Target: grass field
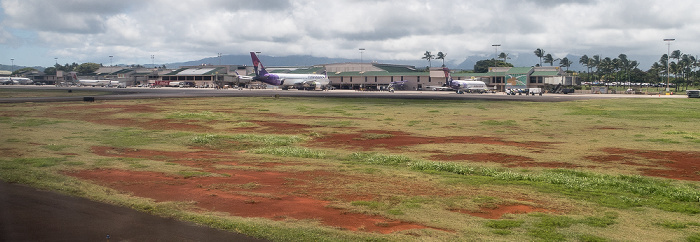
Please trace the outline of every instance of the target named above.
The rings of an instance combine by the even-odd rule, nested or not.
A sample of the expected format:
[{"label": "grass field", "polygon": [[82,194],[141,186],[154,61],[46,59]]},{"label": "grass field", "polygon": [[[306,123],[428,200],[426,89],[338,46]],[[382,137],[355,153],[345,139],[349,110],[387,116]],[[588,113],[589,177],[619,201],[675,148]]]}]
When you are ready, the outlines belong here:
[{"label": "grass field", "polygon": [[700,241],[700,99],[619,99],[548,103],[534,102],[295,98],[199,98],[120,101],[0,104],[1,142],[0,179],[106,202],[276,241],[398,240],[581,241]]}]

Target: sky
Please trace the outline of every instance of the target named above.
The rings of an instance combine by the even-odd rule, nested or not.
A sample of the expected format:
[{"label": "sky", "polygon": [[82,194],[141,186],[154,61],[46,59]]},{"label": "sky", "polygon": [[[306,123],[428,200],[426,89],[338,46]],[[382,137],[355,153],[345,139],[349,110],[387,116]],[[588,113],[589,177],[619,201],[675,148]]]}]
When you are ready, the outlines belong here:
[{"label": "sky", "polygon": [[270,56],[309,55],[320,57],[374,60],[419,60],[426,51],[446,53],[447,66],[460,63],[470,56],[492,57],[497,52],[505,52],[512,56],[531,55],[539,48],[557,58],[573,55],[599,55],[613,58],[623,53],[629,56],[652,56],[654,60],[640,60],[643,66],[649,66],[669,50],[664,38],[675,38],[670,47],[692,55],[700,55],[700,0],[476,0],[464,1],[442,0],[206,0],[126,0],[112,1],[90,0],[0,0],[0,64],[27,66],[52,66],[56,63],[147,64],[162,64],[196,60],[219,55],[245,55],[254,50]]}]

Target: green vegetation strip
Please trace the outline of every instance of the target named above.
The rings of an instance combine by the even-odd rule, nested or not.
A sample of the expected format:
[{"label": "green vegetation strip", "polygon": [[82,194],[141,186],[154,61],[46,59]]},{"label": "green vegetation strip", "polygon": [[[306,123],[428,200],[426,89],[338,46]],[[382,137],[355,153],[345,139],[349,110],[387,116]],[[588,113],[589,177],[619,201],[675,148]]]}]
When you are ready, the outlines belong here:
[{"label": "green vegetation strip", "polygon": [[500,168],[476,167],[452,163],[416,160],[400,155],[386,155],[374,153],[354,153],[349,156],[347,160],[369,164],[392,166],[404,166],[413,170],[427,172],[444,172],[467,176],[485,176],[497,181],[513,184],[531,185],[545,191],[559,192],[576,198],[596,202],[607,207],[626,208],[646,206],[661,209],[667,211],[694,214],[700,213],[700,191],[697,187],[689,185],[674,185],[669,182],[640,176],[624,175],[607,175],[563,169],[546,170],[538,174],[526,174]]}]

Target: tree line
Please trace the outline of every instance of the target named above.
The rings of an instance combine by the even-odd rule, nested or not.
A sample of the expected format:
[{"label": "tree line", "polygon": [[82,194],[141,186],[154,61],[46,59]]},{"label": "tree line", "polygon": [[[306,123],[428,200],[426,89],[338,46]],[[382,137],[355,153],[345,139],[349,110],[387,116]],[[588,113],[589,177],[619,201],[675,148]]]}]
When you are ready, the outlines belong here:
[{"label": "tree line", "polygon": [[[674,84],[677,91],[680,86],[688,87],[700,85],[700,64],[697,57],[689,54],[683,53],[679,50],[675,50],[669,55],[665,54],[646,71],[639,69],[639,62],[635,60],[630,60],[626,54],[620,54],[616,57],[602,57],[598,55],[589,56],[584,54],[578,62],[586,68],[586,72],[580,72],[579,75],[584,81],[592,83],[597,82],[609,83],[613,82],[630,83],[666,83],[666,80]],[[507,62],[509,58],[507,53],[502,52],[496,58],[478,61],[475,65],[473,71],[477,73],[483,73],[488,72],[488,67],[512,67],[513,65]],[[544,49],[538,48],[533,52],[540,60],[536,66],[542,66],[543,63],[552,66],[557,62],[560,67],[566,68],[566,72],[569,72],[569,68],[574,62],[566,57],[562,58],[554,58],[551,54],[547,54]],[[429,63],[429,67],[432,67],[431,60],[435,59],[442,60],[442,66],[444,66],[445,53],[439,52],[436,57],[430,51],[426,51],[421,59],[426,59]]]},{"label": "tree line", "polygon": [[700,74],[698,70],[700,66],[695,56],[684,54],[679,50],[674,50],[670,56],[666,54],[662,55],[659,61],[653,63],[651,67],[646,71],[639,69],[637,61],[629,60],[625,54],[621,54],[616,58],[612,58],[608,57],[602,58],[597,54],[589,58],[586,54],[578,62],[587,67],[587,80],[591,80],[605,82],[635,82],[658,83],[663,83],[667,82],[675,84],[676,92],[680,86],[685,86],[685,90],[690,86],[698,85]]}]

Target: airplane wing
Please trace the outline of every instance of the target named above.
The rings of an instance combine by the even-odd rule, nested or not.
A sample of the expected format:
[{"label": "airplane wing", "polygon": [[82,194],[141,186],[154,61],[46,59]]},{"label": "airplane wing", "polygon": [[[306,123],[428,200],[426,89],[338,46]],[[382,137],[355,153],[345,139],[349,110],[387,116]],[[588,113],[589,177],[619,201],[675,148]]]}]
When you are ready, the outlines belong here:
[{"label": "airplane wing", "polygon": [[254,77],[248,76],[243,76],[239,75],[238,78],[242,80],[246,80],[250,81],[253,80]]}]

